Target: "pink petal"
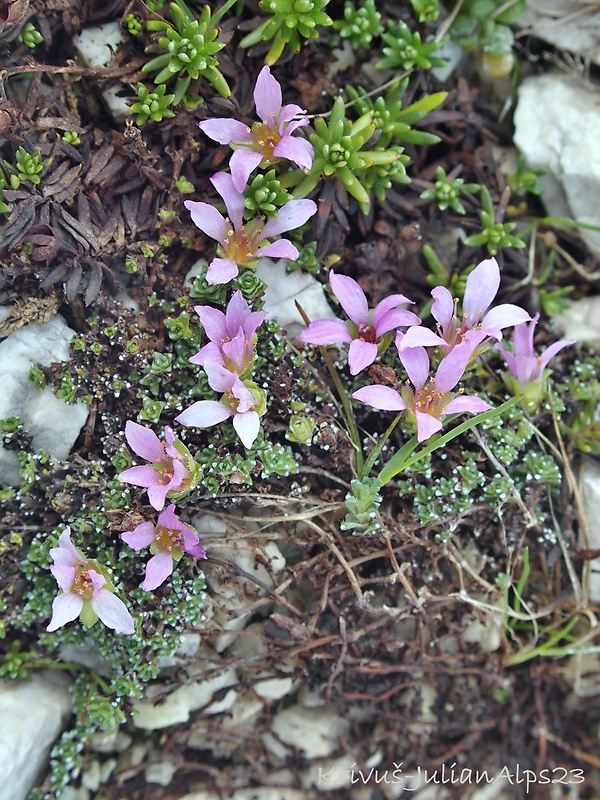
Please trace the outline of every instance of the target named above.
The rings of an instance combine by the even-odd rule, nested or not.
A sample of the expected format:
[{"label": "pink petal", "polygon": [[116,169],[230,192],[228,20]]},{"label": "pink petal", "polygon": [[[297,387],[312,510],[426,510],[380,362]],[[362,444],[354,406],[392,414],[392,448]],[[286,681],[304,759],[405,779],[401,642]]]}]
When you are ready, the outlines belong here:
[{"label": "pink petal", "polygon": [[282,239],[257,249],[255,255],[258,257],[285,258],[294,261],[299,258],[299,252],[295,246],[287,239]]},{"label": "pink petal", "polygon": [[203,428],[210,427],[225,420],[234,414],[234,410],[224,404],[217,401],[205,401],[196,402],[177,417],[176,421],[185,426]]},{"label": "pink petal", "polygon": [[332,269],[329,274],[329,279],[332,290],[347,315],[357,326],[369,324],[369,309],[367,299],[360,285],[353,279],[347,276],[334,273]]},{"label": "pink petal", "polygon": [[321,319],[310,323],[309,325],[299,336],[300,341],[316,345],[325,346],[352,341],[352,337],[349,332],[346,324],[338,319]]},{"label": "pink petal", "polygon": [[430,365],[429,357],[424,347],[412,347],[405,350],[399,351],[399,357],[413,385],[417,391],[424,387],[424,386],[429,379]]},{"label": "pink petal", "polygon": [[536,327],[539,320],[539,313],[536,313],[530,325],[524,324],[516,325],[513,334],[514,351],[517,356],[534,356],[533,341]]},{"label": "pink petal", "polygon": [[88,569],[88,577],[91,579],[93,587],[93,593],[95,594],[105,586],[107,582],[105,577],[100,573],[93,569]]},{"label": "pink petal", "polygon": [[162,510],[164,506],[167,492],[170,490],[168,485],[157,484],[147,488],[148,499],[153,508],[158,511]]},{"label": "pink petal", "polygon": [[[401,305],[410,304],[415,304],[403,295],[399,294],[394,294],[385,298],[377,304],[373,311],[372,320],[374,326],[376,328],[382,317],[386,315],[388,311],[396,308]],[[420,320],[414,324],[420,324],[421,320]]]},{"label": "pink petal", "polygon": [[431,294],[434,299],[431,310],[432,316],[440,325],[443,331],[447,331],[448,328],[452,326],[452,321],[455,311],[454,299],[448,289],[440,286],[433,289]]},{"label": "pink petal", "polygon": [[231,298],[227,306],[225,316],[225,325],[226,331],[229,336],[235,335],[239,329],[245,330],[245,323],[252,315],[250,308],[241,291],[237,290]]},{"label": "pink petal", "polygon": [[74,566],[78,563],[86,563],[85,560],[74,546],[70,540],[71,530],[67,525],[60,535],[58,541],[58,547],[50,549],[49,554],[53,559],[56,566]]},{"label": "pink petal", "polygon": [[164,550],[152,557],[148,562],[146,568],[145,579],[141,587],[145,591],[152,591],[162,584],[173,572],[173,558],[169,550]]},{"label": "pink petal", "polygon": [[155,527],[153,523],[149,521],[139,524],[132,532],[125,532],[121,534],[121,539],[133,549],[137,551],[149,546],[155,540]]},{"label": "pink petal", "polygon": [[397,349],[399,354],[409,349],[417,347],[426,347],[447,345],[445,340],[429,329],[421,326],[415,326],[408,329],[402,338],[396,343]]},{"label": "pink petal", "polygon": [[282,101],[282,93],[280,85],[276,79],[272,76],[268,64],[262,68],[257,78],[254,91],[254,99],[258,116],[264,121],[269,121],[271,117],[277,117],[281,111]]},{"label": "pink petal", "polygon": [[250,410],[245,412],[235,414],[233,421],[233,425],[240,439],[245,447],[249,449],[257,438],[259,432],[260,424],[259,416],[256,411]]},{"label": "pink petal", "polygon": [[395,411],[401,411],[406,409],[406,405],[402,397],[396,390],[391,387],[380,385],[372,385],[363,387],[352,394],[353,398],[380,410]]},{"label": "pink petal", "polygon": [[506,327],[517,325],[530,321],[531,317],[525,310],[513,304],[502,304],[491,309],[485,316],[482,321],[481,330],[485,332],[487,336],[493,336],[496,338],[502,338],[501,330]]},{"label": "pink petal", "polygon": [[219,346],[214,342],[210,342],[202,348],[197,354],[189,359],[190,363],[198,364],[202,366],[208,361],[219,364],[224,366],[223,354]]},{"label": "pink petal", "polygon": [[232,155],[229,163],[233,184],[238,192],[243,192],[247,184],[249,176],[253,171],[261,162],[263,158],[259,152],[242,149],[237,149]]},{"label": "pink petal", "polygon": [[193,223],[208,236],[222,244],[224,243],[226,222],[225,219],[215,207],[209,204],[202,202],[188,201],[184,201],[184,205],[190,212]]},{"label": "pink petal", "polygon": [[164,449],[163,445],[156,434],[148,428],[132,421],[127,421],[125,428],[125,437],[132,450],[138,455],[148,461],[155,462],[164,456]]},{"label": "pink petal", "polygon": [[285,135],[276,146],[273,150],[273,155],[277,158],[283,158],[288,159],[302,168],[310,169],[312,165],[314,157],[314,151],[312,145],[307,141],[300,137],[293,137],[289,135]]},{"label": "pink petal", "polygon": [[215,118],[198,123],[198,127],[208,136],[221,144],[227,144],[252,141],[252,137],[251,130],[243,123],[237,120],[226,118]]},{"label": "pink petal", "polygon": [[133,619],[127,608],[123,602],[111,592],[105,589],[101,589],[98,593],[94,595],[91,601],[91,607],[103,624],[119,633],[126,634],[133,634],[135,629]]},{"label": "pink petal", "polygon": [[157,520],[157,525],[163,527],[171,529],[180,530],[183,526],[181,522],[177,517],[175,512],[176,506],[175,504],[170,504],[159,516]]},{"label": "pink petal", "polygon": [[279,211],[279,216],[268,220],[263,229],[262,234],[263,238],[270,238],[286,231],[292,230],[301,226],[312,216],[316,213],[317,207],[315,202],[311,200],[292,200],[284,204]]},{"label": "pink petal", "polygon": [[463,413],[467,412],[472,413],[477,413],[484,412],[494,407],[477,397],[471,397],[464,395],[460,395],[450,402],[444,409],[445,414]]},{"label": "pink petal", "polygon": [[206,559],[207,557],[206,553],[199,541],[199,538],[196,532],[191,530],[185,526],[183,526],[184,548],[183,546],[184,552],[195,557]]},{"label": "pink petal", "polygon": [[[225,202],[229,219],[237,231],[242,224],[245,205],[245,197],[240,193],[244,187],[240,190],[236,187],[234,179],[230,174],[224,172],[220,172],[213,175],[210,180]],[[230,167],[236,155],[236,154],[245,151],[235,151],[230,161]]]},{"label": "pink petal", "polygon": [[83,600],[80,596],[70,593],[60,593],[54,600],[52,606],[52,617],[50,622],[46,629],[47,632],[52,632],[77,618],[83,607]]},{"label": "pink petal", "polygon": [[415,414],[417,426],[417,438],[420,443],[428,439],[435,433],[442,429],[442,424],[440,420],[431,415],[419,411],[415,411]]},{"label": "pink petal", "polygon": [[154,485],[159,482],[159,477],[156,470],[152,466],[144,465],[139,465],[128,469],[118,475],[117,479],[121,482],[146,488]]},{"label": "pink petal", "polygon": [[194,309],[198,316],[205,330],[206,334],[211,342],[219,342],[226,337],[226,316],[222,311],[208,306],[195,306]]},{"label": "pink petal", "polygon": [[230,390],[239,379],[237,375],[219,364],[212,362],[208,362],[205,369],[210,387],[218,392],[225,392]]},{"label": "pink petal", "polygon": [[306,110],[295,104],[287,104],[281,108],[278,118],[280,123],[279,128],[280,135],[289,135],[298,128],[308,125],[309,121]]},{"label": "pink petal", "polygon": [[436,390],[444,394],[452,390],[462,377],[472,354],[472,348],[468,345],[460,345],[452,349],[441,361],[436,372],[435,379]]},{"label": "pink petal", "polygon": [[415,314],[407,309],[396,308],[387,311],[378,317],[377,322],[375,319],[375,311],[372,320],[375,333],[378,338],[382,336],[386,333],[396,328],[412,325],[417,330],[421,323],[421,319]]},{"label": "pink petal", "polygon": [[214,258],[210,264],[206,276],[207,283],[210,285],[216,285],[228,283],[239,274],[239,269],[237,263],[231,259]]},{"label": "pink petal", "polygon": [[560,351],[565,347],[576,343],[576,340],[559,340],[548,347],[544,352],[539,359],[540,365],[542,370],[546,367],[549,361]]},{"label": "pink petal", "polygon": [[55,578],[61,590],[68,593],[72,588],[75,577],[75,566],[59,566],[55,565],[50,567],[51,572]]},{"label": "pink petal", "polygon": [[465,324],[470,327],[477,324],[481,314],[485,312],[496,296],[500,285],[500,272],[498,264],[495,258],[489,258],[480,263],[469,275],[466,283],[463,304],[463,312],[466,316]]},{"label": "pink petal", "polygon": [[378,348],[377,344],[362,341],[358,339],[353,339],[350,344],[348,359],[349,370],[352,376],[356,375],[375,361],[378,352]]}]

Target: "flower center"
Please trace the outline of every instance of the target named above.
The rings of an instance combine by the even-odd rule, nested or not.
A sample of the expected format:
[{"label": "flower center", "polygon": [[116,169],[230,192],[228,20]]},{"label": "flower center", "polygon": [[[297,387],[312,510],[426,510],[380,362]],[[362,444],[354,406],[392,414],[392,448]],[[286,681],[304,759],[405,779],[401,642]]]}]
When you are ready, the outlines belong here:
[{"label": "flower center", "polygon": [[271,114],[272,119],[268,123],[264,122],[256,122],[252,127],[252,133],[254,138],[253,149],[261,154],[266,163],[270,163],[274,160],[273,151],[282,138],[278,131],[274,114]]},{"label": "flower center", "polygon": [[369,343],[377,343],[377,337],[374,330],[368,325],[360,324],[358,327],[358,338],[362,341]]},{"label": "flower center", "polygon": [[180,548],[183,537],[181,531],[176,529],[172,529],[162,526],[157,526],[155,530],[155,544],[158,551],[171,550],[175,548]]},{"label": "flower center", "polygon": [[91,578],[89,574],[89,567],[83,563],[75,567],[75,576],[72,588],[73,592],[82,597],[90,598],[93,594],[94,586]]},{"label": "flower center", "polygon": [[163,461],[162,459],[158,459],[153,465],[154,469],[156,470],[159,482],[162,485],[166,485],[170,483],[174,476],[173,459],[169,458],[168,461]]},{"label": "flower center", "polygon": [[223,243],[223,251],[226,258],[233,260],[236,264],[241,265],[247,264],[254,258],[257,247],[257,235],[262,225],[262,220],[256,220],[246,225],[241,225],[237,231],[232,227],[227,230]]}]

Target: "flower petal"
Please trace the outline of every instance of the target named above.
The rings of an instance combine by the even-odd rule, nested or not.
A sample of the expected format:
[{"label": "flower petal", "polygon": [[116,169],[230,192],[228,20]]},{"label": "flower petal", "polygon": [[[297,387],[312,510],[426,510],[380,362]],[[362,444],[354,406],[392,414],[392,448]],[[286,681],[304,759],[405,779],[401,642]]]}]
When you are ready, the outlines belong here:
[{"label": "flower petal", "polygon": [[439,365],[435,375],[435,382],[436,390],[444,394],[452,390],[456,385],[463,375],[468,364],[472,353],[472,349],[467,343],[454,347],[442,360]]},{"label": "flower petal", "polygon": [[130,468],[119,474],[117,478],[120,482],[142,487],[146,488],[154,485],[159,482],[159,478],[157,472],[152,466],[146,465],[138,465]]},{"label": "flower petal", "polygon": [[210,427],[223,421],[233,415],[234,411],[226,405],[217,401],[198,401],[180,414],[175,420],[185,426],[204,428]]},{"label": "flower petal", "polygon": [[269,219],[265,225],[262,232],[263,238],[269,238],[287,231],[292,230],[301,226],[312,216],[316,213],[317,209],[316,203],[311,200],[291,200],[286,203],[280,208],[278,217]]},{"label": "flower petal", "polygon": [[72,543],[70,539],[71,531],[67,525],[60,535],[58,541],[58,547],[52,548],[49,552],[56,566],[74,566],[78,563],[87,563]]},{"label": "flower petal", "polygon": [[429,379],[430,369],[430,362],[429,357],[425,348],[420,346],[411,347],[401,351],[398,347],[398,341],[401,341],[400,348],[404,340],[397,337],[397,346],[401,362],[406,370],[411,381],[416,390],[420,390]]},{"label": "flower petal", "polygon": [[164,456],[164,449],[163,445],[156,434],[148,428],[130,420],[126,422],[125,431],[125,437],[132,450],[138,455],[148,461],[153,462],[158,460]]},{"label": "flower petal", "polygon": [[413,326],[417,329],[421,324],[421,319],[415,314],[408,310],[400,308],[395,308],[387,311],[383,314],[379,315],[376,322],[374,311],[372,320],[375,333],[378,339],[386,333],[398,327]]},{"label": "flower petal", "polygon": [[433,289],[430,293],[434,299],[431,310],[432,316],[440,325],[443,331],[445,331],[452,326],[452,319],[455,313],[455,305],[453,297],[447,288],[439,286]]},{"label": "flower petal", "polygon": [[464,325],[472,327],[479,322],[480,317],[488,308],[496,296],[500,285],[500,272],[498,264],[495,258],[490,258],[481,262],[469,275],[466,283],[463,304]]},{"label": "flower petal", "polygon": [[162,510],[164,506],[167,492],[169,491],[169,486],[158,483],[156,485],[150,486],[147,489],[148,499],[153,508],[158,511]]},{"label": "flower petal", "polygon": [[245,447],[249,449],[257,438],[260,426],[260,422],[258,412],[251,410],[245,412],[235,414],[233,421],[233,425],[240,439]]},{"label": "flower petal", "polygon": [[375,361],[378,352],[378,348],[377,344],[363,341],[359,339],[353,339],[350,344],[348,359],[349,370],[352,376],[356,375]]},{"label": "flower petal", "polygon": [[280,84],[271,74],[269,66],[265,65],[260,72],[257,78],[253,95],[258,116],[264,121],[268,122],[271,118],[275,118],[279,115],[282,105],[282,93]]},{"label": "flower petal", "polygon": [[539,362],[542,370],[546,367],[549,361],[561,350],[565,347],[576,343],[576,340],[559,340],[548,347],[539,358]]},{"label": "flower petal", "polygon": [[435,433],[442,429],[442,422],[437,418],[430,414],[424,413],[419,411],[415,411],[415,415],[417,426],[417,438],[419,442],[426,441]]},{"label": "flower petal", "polygon": [[225,228],[226,224],[225,219],[215,207],[209,204],[202,202],[188,201],[184,201],[184,205],[190,213],[194,224],[207,235],[223,245],[225,235]]},{"label": "flower petal", "polygon": [[141,587],[145,591],[152,591],[162,584],[173,572],[173,559],[169,550],[163,550],[152,557],[147,563],[146,568],[145,579]]},{"label": "flower petal", "polygon": [[236,142],[247,142],[252,141],[252,137],[251,130],[243,122],[228,118],[215,118],[200,122],[198,126],[200,130],[212,139],[222,144],[230,144]]},{"label": "flower petal", "polygon": [[491,409],[492,406],[479,397],[473,397],[465,395],[460,395],[450,402],[444,409],[444,413],[449,414],[469,412],[470,413],[477,413],[484,412]]},{"label": "flower petal", "polygon": [[429,329],[422,326],[414,326],[409,328],[401,339],[396,342],[397,349],[399,354],[410,348],[420,347],[441,346],[446,345],[445,340]]},{"label": "flower petal", "polygon": [[353,279],[348,276],[337,274],[330,270],[329,279],[332,290],[347,315],[357,326],[369,324],[369,310],[367,298],[359,284]]},{"label": "flower petal", "polygon": [[487,336],[492,336],[499,339],[502,338],[501,331],[503,328],[528,322],[532,319],[525,310],[514,304],[502,304],[491,309],[485,316],[482,321],[481,330],[485,332]]},{"label": "flower petal", "polygon": [[284,258],[295,261],[299,258],[299,250],[287,239],[280,239],[275,242],[264,246],[257,249],[255,255],[258,257]]},{"label": "flower petal", "polygon": [[349,332],[346,324],[342,321],[338,319],[321,319],[310,323],[306,329],[300,333],[299,337],[300,341],[316,345],[325,346],[352,341],[352,337]]},{"label": "flower petal", "polygon": [[288,159],[302,168],[310,169],[312,165],[314,157],[314,151],[312,145],[307,141],[299,136],[295,137],[286,134],[280,141],[273,150],[273,155],[277,158],[283,158]]},{"label": "flower petal", "polygon": [[194,309],[200,320],[208,337],[211,342],[219,342],[226,337],[226,315],[221,311],[210,306],[203,306],[197,305]]},{"label": "flower petal", "polygon": [[[235,182],[231,174],[220,172],[213,175],[210,180],[223,199],[226,205],[228,217],[236,230],[242,225],[245,202],[244,196],[240,193],[244,187],[240,190],[236,188]],[[244,151],[235,151],[230,161],[230,166],[237,153]]]},{"label": "flower petal", "polygon": [[121,539],[133,549],[137,551],[149,546],[155,540],[155,527],[153,523],[149,521],[147,521],[137,526],[133,531],[121,533]]},{"label": "flower petal", "polygon": [[55,578],[61,590],[68,593],[72,588],[75,578],[75,566],[66,566],[55,565],[50,567],[51,572]]},{"label": "flower petal", "polygon": [[528,326],[526,323],[519,324],[515,326],[513,334],[514,352],[516,356],[534,356],[533,340],[534,340],[535,329],[539,320],[539,313],[536,313]]},{"label": "flower petal", "polygon": [[[243,192],[247,184],[249,176],[252,172],[261,162],[263,158],[261,154],[253,150],[237,149],[232,155],[229,164],[234,186],[239,193]],[[239,227],[241,221],[236,225]]]},{"label": "flower petal", "polygon": [[91,604],[93,610],[101,621],[108,627],[119,633],[126,634],[133,634],[135,629],[134,622],[132,617],[124,603],[111,592],[106,589],[101,589],[92,597]]},{"label": "flower petal", "polygon": [[210,264],[206,276],[207,283],[210,285],[216,285],[228,283],[239,274],[239,269],[237,263],[231,259],[214,258]]},{"label": "flower petal", "polygon": [[78,595],[71,593],[60,593],[54,600],[52,606],[52,617],[50,622],[46,629],[47,632],[52,632],[63,626],[69,622],[77,618],[83,606],[83,599]]},{"label": "flower petal", "polygon": [[380,385],[371,385],[363,387],[352,394],[353,398],[373,407],[381,410],[396,411],[401,411],[406,409],[406,405],[402,397],[396,390],[391,387]]}]

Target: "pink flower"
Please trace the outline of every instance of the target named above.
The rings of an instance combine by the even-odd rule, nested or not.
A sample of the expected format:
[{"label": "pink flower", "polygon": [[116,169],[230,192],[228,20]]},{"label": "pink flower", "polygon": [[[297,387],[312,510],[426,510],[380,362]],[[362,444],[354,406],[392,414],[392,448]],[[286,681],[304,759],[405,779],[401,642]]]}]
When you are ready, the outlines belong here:
[{"label": "pink flower", "polygon": [[401,294],[391,295],[380,302],[373,310],[369,310],[367,299],[359,284],[350,277],[336,274],[330,270],[329,277],[331,288],[351,321],[346,323],[338,319],[323,319],[314,321],[299,335],[301,341],[317,345],[325,346],[339,343],[350,342],[348,361],[350,372],[354,376],[374,362],[378,354],[382,336],[399,326],[418,325],[422,322],[417,315],[398,306],[413,302]]},{"label": "pink flower", "polygon": [[216,391],[224,393],[220,401],[198,401],[176,417],[176,421],[186,426],[205,428],[213,426],[233,416],[233,425],[245,447],[250,448],[258,436],[260,425],[260,417],[266,412],[266,403],[264,391],[249,381],[242,382],[238,376],[220,365],[208,361],[204,366],[208,379],[209,385]]},{"label": "pink flower", "polygon": [[403,335],[399,332],[396,338],[396,343],[402,363],[406,370],[413,386],[407,382],[400,391],[388,386],[376,385],[364,387],[353,393],[353,397],[376,408],[384,410],[401,411],[405,410],[413,417],[417,427],[417,437],[419,442],[425,441],[442,428],[442,420],[448,414],[469,412],[477,413],[491,409],[491,405],[477,397],[471,397],[452,391],[462,376],[469,360],[470,350],[466,348],[455,348],[441,361],[435,375],[430,378],[430,363],[428,354],[424,347],[414,347],[401,351],[399,347]]},{"label": "pink flower", "polygon": [[255,354],[256,330],[266,318],[266,312],[252,312],[240,291],[236,291],[229,302],[225,313],[210,306],[194,306],[196,311],[210,341],[197,354],[190,358],[190,362],[202,365],[209,361],[219,364],[239,376],[249,373]]},{"label": "pink flower", "polygon": [[167,498],[179,499],[189,493],[197,484],[200,478],[200,467],[195,461],[187,448],[176,438],[170,426],[165,427],[165,440],[161,442],[153,431],[132,421],[127,421],[125,431],[125,437],[132,450],[141,457],[153,463],[146,465],[132,467],[120,473],[118,478],[121,482],[147,488],[149,502],[157,510],[161,511]]},{"label": "pink flower", "polygon": [[456,346],[465,341],[469,342],[472,354],[481,343],[487,338],[502,339],[502,328],[527,322],[531,319],[525,310],[513,304],[502,304],[485,313],[497,294],[500,283],[500,271],[496,258],[489,258],[480,263],[468,276],[462,306],[463,310],[462,317],[458,318],[456,301],[446,287],[436,287],[431,293],[434,300],[431,311],[437,323],[438,335],[424,328],[412,328],[408,330],[401,345],[403,349],[419,346],[430,346],[441,345],[446,353]]},{"label": "pink flower", "polygon": [[303,225],[318,210],[313,200],[291,200],[282,206],[277,217],[270,218],[265,224],[263,218],[256,218],[247,223],[243,222],[244,197],[234,186],[232,176],[227,173],[217,173],[210,180],[221,195],[226,205],[228,217],[224,218],[214,206],[203,202],[187,201],[183,204],[190,211],[193,223],[207,235],[218,241],[217,256],[210,264],[206,277],[207,282],[212,285],[227,283],[238,275],[240,267],[252,268],[257,258],[262,256],[295,260],[300,256],[297,249],[287,238],[269,242],[270,238]]},{"label": "pink flower", "polygon": [[306,111],[293,104],[282,106],[282,94],[280,85],[271,74],[269,66],[265,66],[260,72],[255,85],[254,98],[258,115],[262,121],[256,123],[250,128],[242,122],[227,118],[215,118],[199,123],[199,128],[208,136],[221,144],[229,144],[235,149],[230,161],[230,168],[234,185],[239,192],[243,192],[251,172],[262,163],[269,165],[281,158],[289,159],[300,167],[309,169],[312,165],[314,154],[311,144],[303,138],[293,137],[292,133],[309,122]]},{"label": "pink flower", "polygon": [[79,616],[85,626],[92,626],[99,619],[108,627],[124,634],[134,634],[134,622],[124,603],[113,594],[113,587],[104,570],[94,561],[86,560],[70,539],[71,529],[67,526],[60,536],[57,547],[49,550],[54,563],[50,568],[61,590],[52,605],[52,618],[46,630],[51,633]]},{"label": "pink flower", "polygon": [[535,331],[539,318],[539,313],[534,317],[529,325],[525,323],[517,325],[514,330],[514,354],[506,350],[499,343],[495,347],[502,355],[506,362],[509,374],[504,380],[514,394],[524,393],[524,402],[533,409],[537,407],[545,395],[544,382],[550,371],[546,369],[549,362],[557,353],[565,347],[575,343],[575,340],[559,340],[548,347],[541,356],[536,356],[533,347],[533,340]]},{"label": "pink flower", "polygon": [[134,531],[122,533],[121,538],[133,549],[137,551],[149,546],[154,554],[146,566],[145,578],[141,588],[145,591],[152,591],[162,584],[173,572],[174,564],[186,553],[192,556],[205,559],[206,554],[200,543],[197,533],[181,522],[175,514],[175,505],[171,504],[159,515],[156,526],[151,522],[144,522],[137,526]]}]

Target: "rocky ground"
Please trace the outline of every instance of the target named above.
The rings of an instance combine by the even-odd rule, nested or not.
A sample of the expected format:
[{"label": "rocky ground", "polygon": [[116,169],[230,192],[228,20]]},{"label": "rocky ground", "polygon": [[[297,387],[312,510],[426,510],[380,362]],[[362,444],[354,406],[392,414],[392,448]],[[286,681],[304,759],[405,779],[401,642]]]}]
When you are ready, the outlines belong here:
[{"label": "rocky ground", "polygon": [[[251,455],[227,433],[188,432],[186,445],[215,452],[183,512],[206,548],[207,561],[182,561],[177,578],[150,595],[139,590],[140,566],[118,538],[141,521],[149,506],[114,478],[131,461],[122,436],[128,419],[161,429],[198,394],[198,375],[187,361],[204,341],[192,306],[224,300],[197,277],[214,256],[214,243],[194,226],[183,200],[217,200],[208,178],[226,165],[230,150],[200,133],[197,122],[215,117],[253,118],[253,89],[268,46],[240,47],[262,10],[254,3],[237,3],[219,23],[219,65],[232,91],[225,99],[205,79],[193,84],[172,117],[142,122],[130,109],[138,83],[153,84],[143,66],[160,50],[148,21],[161,19],[141,2],[0,1],[0,149],[2,181],[0,364],[5,388],[0,403],[4,445],[0,453],[2,595],[0,770],[11,800],[60,797],[64,800],[365,800],[413,795],[425,800],[460,798],[597,798],[600,781],[598,498],[598,326],[598,112],[593,8],[530,8],[515,29],[519,78],[492,78],[458,45],[447,51],[454,70],[410,69],[402,106],[447,93],[414,127],[438,138],[403,142],[410,181],[395,182],[366,210],[334,180],[322,181],[312,193],[320,210],[297,237],[303,269],[288,273],[289,264],[261,263],[243,291],[276,318],[259,346],[260,376],[270,395],[263,449]],[[338,396],[318,353],[300,346],[297,298],[311,319],[332,314],[331,295],[323,292],[330,267],[357,280],[373,305],[394,291],[424,305],[434,284],[463,292],[466,268],[490,256],[484,242],[465,244],[482,230],[480,194],[462,192],[463,214],[420,196],[435,184],[438,170],[488,190],[497,224],[511,223],[525,245],[498,248],[502,279],[498,301],[543,314],[536,338],[538,352],[562,335],[580,341],[553,361],[552,394],[532,416],[516,406],[502,422],[468,432],[386,486],[370,532],[342,529],[356,462]],[[126,599],[144,604],[133,645],[96,625],[87,633],[77,621],[56,633],[45,634],[57,585],[48,572],[50,536],[66,524],[109,561]],[[376,91],[395,74],[374,70],[382,48],[352,50],[327,26],[295,54],[287,51],[272,68],[285,98],[316,115],[330,113],[334,99],[349,85]],[[363,406],[354,411],[369,450],[392,420]],[[426,38],[445,22],[420,24],[409,6],[378,2],[383,19],[405,19]],[[499,359],[478,367],[488,397],[504,401]],[[310,436],[290,438],[292,417],[300,409],[311,412]],[[378,384],[390,379],[385,359],[370,376]],[[343,3],[331,2],[326,11],[342,20]],[[557,26],[572,32],[568,42],[555,39]],[[519,167],[514,144],[528,160]]]}]

